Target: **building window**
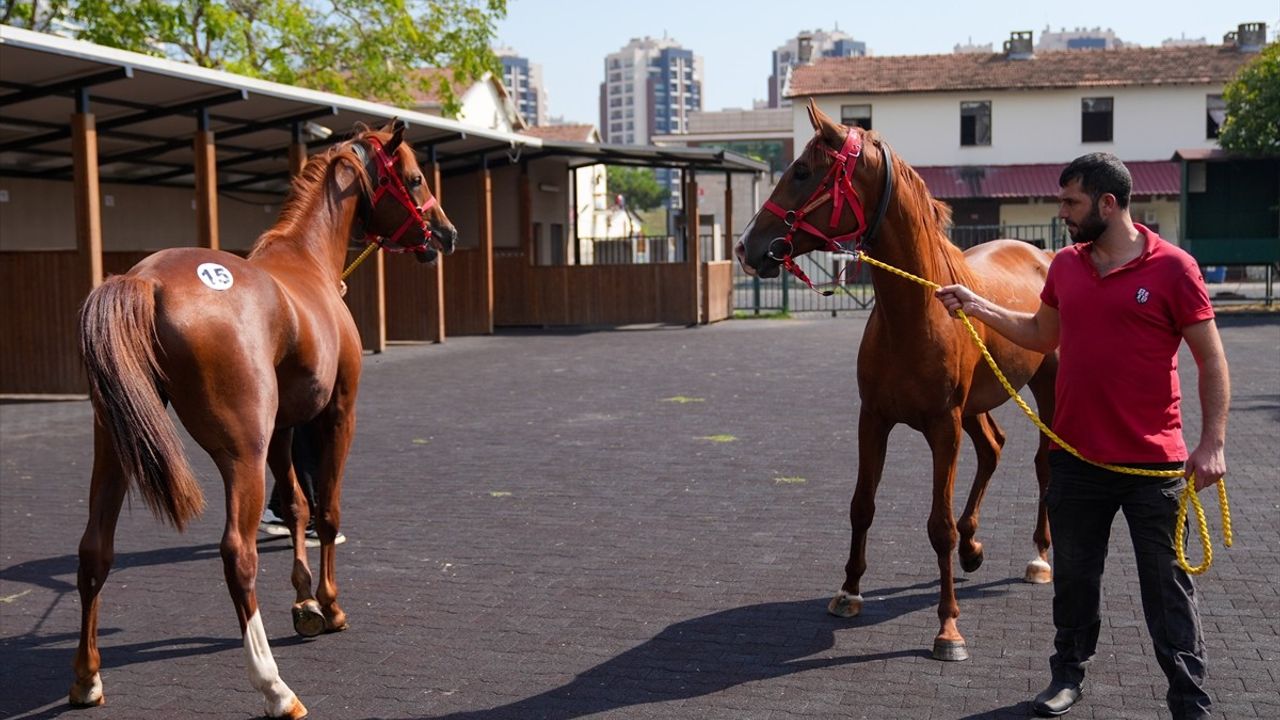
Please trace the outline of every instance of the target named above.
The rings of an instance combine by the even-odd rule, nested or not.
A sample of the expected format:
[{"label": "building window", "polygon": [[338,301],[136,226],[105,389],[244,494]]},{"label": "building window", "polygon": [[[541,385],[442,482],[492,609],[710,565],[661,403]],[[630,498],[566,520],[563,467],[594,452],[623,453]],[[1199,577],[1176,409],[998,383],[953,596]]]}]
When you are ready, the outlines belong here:
[{"label": "building window", "polygon": [[1222,125],[1226,117],[1226,104],[1221,95],[1206,95],[1206,139],[1215,139],[1219,137]]},{"label": "building window", "polygon": [[1108,97],[1082,98],[1082,128],[1081,141],[1086,143],[1091,142],[1111,142],[1113,138],[1113,98]]},{"label": "building window", "polygon": [[861,105],[841,105],[841,123],[846,126],[851,127],[859,127],[865,130],[872,130],[872,106],[869,104]]},{"label": "building window", "polygon": [[960,142],[961,146],[991,146],[992,129],[990,101],[969,101],[960,103]]}]

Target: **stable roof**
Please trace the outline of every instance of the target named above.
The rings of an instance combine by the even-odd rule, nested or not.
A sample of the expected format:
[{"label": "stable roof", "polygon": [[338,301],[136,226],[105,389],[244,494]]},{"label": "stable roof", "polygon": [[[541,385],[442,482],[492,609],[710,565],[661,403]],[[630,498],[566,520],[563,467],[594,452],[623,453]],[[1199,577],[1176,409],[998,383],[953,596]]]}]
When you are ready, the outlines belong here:
[{"label": "stable roof", "polygon": [[347,137],[358,121],[377,126],[396,116],[407,123],[406,138],[420,149],[433,149],[441,162],[458,162],[500,149],[538,148],[542,142],[537,138],[483,128],[440,117],[320,91],[309,90],[46,34],[0,25],[0,175],[60,179],[72,177],[72,134],[68,119],[84,96],[96,121],[100,178],[104,182],[190,186],[193,182],[192,135],[200,122],[215,134],[220,189],[283,191],[288,184],[288,152],[295,124],[305,129],[301,137],[312,151]]},{"label": "stable roof", "polygon": [[712,147],[681,147],[646,145],[622,145],[543,139],[540,147],[527,149],[525,157],[530,159],[551,156],[567,157],[572,168],[601,164],[631,166],[660,167],[740,173],[766,173],[770,170],[768,164],[734,152]]}]

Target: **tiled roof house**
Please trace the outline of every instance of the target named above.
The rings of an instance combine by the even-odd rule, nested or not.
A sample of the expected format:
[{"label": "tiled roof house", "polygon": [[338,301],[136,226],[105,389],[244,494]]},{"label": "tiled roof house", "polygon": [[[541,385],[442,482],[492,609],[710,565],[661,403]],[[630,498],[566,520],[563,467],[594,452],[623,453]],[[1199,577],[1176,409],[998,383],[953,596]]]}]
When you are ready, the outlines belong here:
[{"label": "tiled roof house", "polygon": [[[1162,234],[1176,236],[1182,168],[1170,159],[1178,149],[1215,149],[1218,126],[1224,117],[1221,90],[1265,43],[1266,26],[1251,22],[1230,33],[1222,45],[1033,52],[1029,33],[1014,33],[1002,53],[832,58],[796,68],[786,92],[794,101],[810,97],[831,117],[877,130],[923,177],[933,193],[952,204],[957,225],[1050,223],[1055,214],[1058,172],[1073,158],[1092,151],[1113,152],[1127,163],[1135,179],[1135,218],[1163,226]],[[812,136],[803,102],[795,102],[792,123],[798,152]]]}]

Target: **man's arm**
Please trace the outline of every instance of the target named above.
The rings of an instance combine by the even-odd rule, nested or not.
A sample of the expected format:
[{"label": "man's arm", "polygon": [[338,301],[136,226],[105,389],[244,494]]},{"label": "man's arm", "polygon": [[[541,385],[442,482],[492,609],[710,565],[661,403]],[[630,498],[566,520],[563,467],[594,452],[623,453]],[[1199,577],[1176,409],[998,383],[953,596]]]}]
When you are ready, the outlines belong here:
[{"label": "man's arm", "polygon": [[1198,365],[1198,380],[1202,417],[1201,437],[1197,446],[1189,456],[1186,466],[1188,477],[1194,472],[1197,491],[1215,483],[1226,474],[1225,439],[1230,393],[1229,369],[1215,320],[1209,319],[1183,328],[1182,333]]},{"label": "man's arm", "polygon": [[978,319],[1017,345],[1037,352],[1048,353],[1057,347],[1059,340],[1059,315],[1056,309],[1042,303],[1035,313],[1019,312],[1002,307],[978,295],[963,285],[949,285],[941,288],[934,293],[953,315],[956,310],[963,310],[965,314]]}]

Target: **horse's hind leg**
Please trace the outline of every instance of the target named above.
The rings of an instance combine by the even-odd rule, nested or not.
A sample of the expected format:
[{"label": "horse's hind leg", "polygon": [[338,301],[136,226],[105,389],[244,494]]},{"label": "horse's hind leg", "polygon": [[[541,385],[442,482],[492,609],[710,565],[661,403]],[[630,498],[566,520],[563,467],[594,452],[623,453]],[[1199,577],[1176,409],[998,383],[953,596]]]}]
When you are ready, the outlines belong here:
[{"label": "horse's hind leg", "polygon": [[[1051,538],[1045,499],[1050,479],[1050,473],[1048,461],[1049,439],[1041,432],[1034,463],[1039,489],[1038,515],[1033,540],[1038,555],[1027,564],[1024,581],[1043,585],[1052,581],[1052,570],[1048,560]],[[1055,383],[1057,367],[1056,355],[1050,354],[1027,384],[1036,400],[1038,413],[1041,418],[1052,418],[1055,407]]]},{"label": "horse's hind leg", "polygon": [[73,663],[76,679],[69,693],[70,704],[81,707],[101,705],[105,702],[100,675],[100,657],[97,645],[97,622],[101,590],[111,568],[114,557],[114,534],[122,503],[127,491],[127,481],[106,430],[95,421],[94,434],[94,460],[91,482],[88,522],[79,546],[79,563],[77,582],[81,603],[81,629],[79,646]]},{"label": "horse's hind leg", "polygon": [[959,536],[959,556],[962,569],[968,573],[976,571],[984,560],[982,543],[975,538],[979,525],[980,508],[991,478],[997,466],[1005,440],[1004,434],[988,412],[963,418],[962,426],[973,442],[977,457],[977,469],[965,508],[958,524]]},{"label": "horse's hind leg", "polygon": [[295,632],[306,637],[313,637],[325,632],[325,618],[312,592],[313,578],[307,559],[305,540],[305,530],[310,518],[308,504],[300,486],[294,466],[292,451],[293,429],[286,428],[275,431],[269,445],[267,462],[275,479],[276,490],[280,495],[283,517],[291,532],[294,556],[291,579],[297,597],[291,611]]},{"label": "horse's hind leg", "polygon": [[269,717],[298,719],[306,715],[306,709],[281,678],[270,648],[257,603],[255,584],[258,567],[256,533],[264,502],[266,458],[263,450],[256,452],[227,450],[211,452],[226,484],[226,525],[221,545],[225,579],[239,619],[243,637],[251,684],[262,693],[266,701],[266,713]]},{"label": "horse's hind leg", "polygon": [[336,418],[314,422],[304,430],[313,431],[320,448],[320,461],[316,479],[316,515],[315,527],[320,543],[320,573],[316,594],[326,621],[326,632],[345,631],[348,627],[347,616],[337,602],[338,594],[336,575],[336,546],[334,542],[340,526],[341,514],[341,484],[345,462],[354,434],[354,392],[342,393],[329,415]]},{"label": "horse's hind leg", "polygon": [[846,579],[837,595],[829,602],[828,612],[839,617],[852,617],[858,615],[862,609],[863,599],[860,593],[860,581],[867,568],[866,555],[866,540],[875,512],[875,495],[882,475],[887,449],[888,436],[892,427],[874,413],[864,409],[860,411],[858,431],[859,462],[857,482],[850,506],[851,541],[849,556],[845,567]]}]

